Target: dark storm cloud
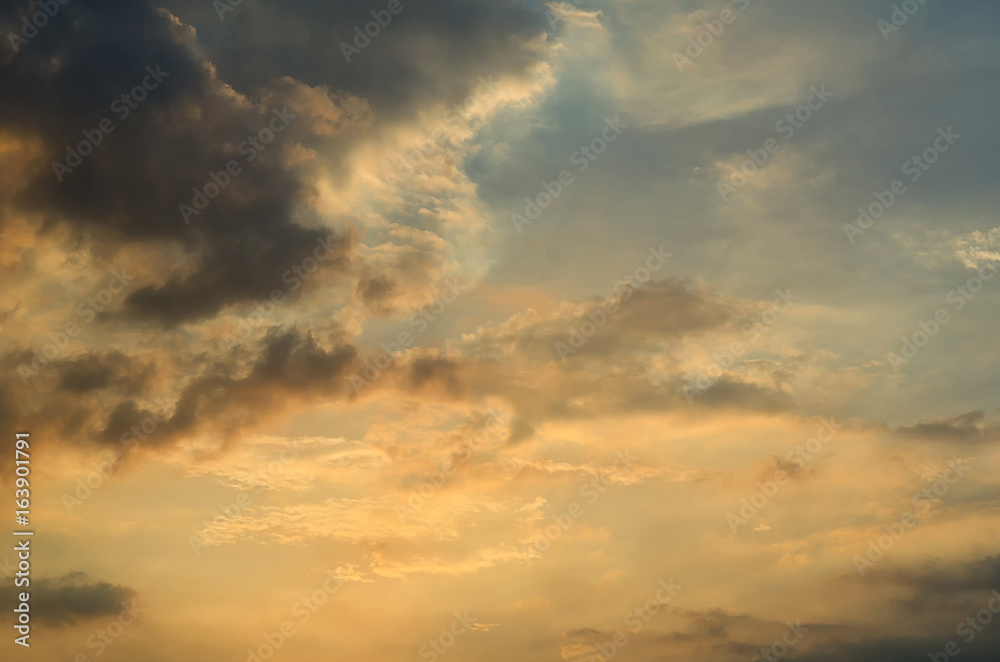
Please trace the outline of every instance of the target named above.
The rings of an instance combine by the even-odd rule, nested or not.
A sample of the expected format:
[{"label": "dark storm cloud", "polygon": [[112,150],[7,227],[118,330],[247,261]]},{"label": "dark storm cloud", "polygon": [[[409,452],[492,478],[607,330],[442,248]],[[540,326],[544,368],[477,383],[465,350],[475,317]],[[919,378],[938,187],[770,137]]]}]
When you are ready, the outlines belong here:
[{"label": "dark storm cloud", "polygon": [[[11,353],[0,358],[0,425],[4,430],[29,430],[35,442],[46,444],[54,441],[74,439],[86,431],[106,404],[124,396],[136,398],[147,394],[156,373],[156,364],[116,351],[87,353],[71,359],[54,360],[25,383],[15,370],[17,366],[31,363],[33,354],[25,350]],[[130,426],[140,422],[150,414],[119,405],[111,415],[116,430],[127,420]],[[4,454],[0,459],[0,466],[6,466],[8,456]],[[107,436],[97,433],[98,439]]]},{"label": "dark storm cloud", "polygon": [[774,413],[792,409],[794,405],[792,398],[784,392],[754,384],[733,381],[725,378],[721,378],[704,391],[698,394],[694,401],[697,404],[705,405],[714,409],[721,408],[735,408],[755,410]]},{"label": "dark storm cloud", "polygon": [[388,299],[396,289],[395,284],[392,279],[381,276],[371,277],[363,277],[359,281],[357,288],[357,294],[365,304],[369,308],[379,309],[382,304]]},{"label": "dark storm cloud", "polygon": [[[692,402],[684,389],[689,385],[678,377],[666,379],[655,388],[650,388],[648,352],[661,351],[664,341],[672,342],[674,348],[680,348],[679,340],[722,328],[737,318],[738,307],[683,280],[671,279],[648,283],[632,291],[624,301],[614,297],[589,300],[579,308],[561,309],[547,315],[531,311],[497,326],[488,323],[467,337],[461,354],[420,353],[393,362],[382,371],[388,375],[378,381],[385,388],[445,397],[500,397],[515,409],[509,444],[531,439],[536,428],[550,420],[584,420],[614,414],[658,412],[669,410],[705,412],[721,409],[739,409],[775,413],[795,408],[792,399],[780,389],[720,379]],[[571,333],[585,324],[595,326],[594,319],[604,320],[597,330],[585,337],[585,344],[572,343],[576,351],[558,362],[556,344],[570,344]],[[525,371],[538,371],[536,379],[524,380]],[[516,356],[513,364],[497,357]]]},{"label": "dark storm cloud", "polygon": [[[204,357],[180,364],[196,370],[195,375],[179,387],[173,399],[152,404],[140,400],[155,395],[146,391],[155,368],[117,352],[85,355],[79,359],[57,362],[54,369],[42,372],[30,389],[21,388],[21,380],[6,369],[0,383],[0,420],[5,430],[31,430],[33,443],[77,442],[86,438],[100,444],[117,445],[140,429],[144,448],[171,445],[183,435],[208,429],[228,440],[235,432],[283,409],[290,401],[345,395],[345,372],[356,362],[356,350],[337,337],[327,349],[312,333],[292,329],[274,329],[257,345],[231,350],[226,356],[208,363]],[[13,435],[5,436],[0,446],[11,451],[0,456],[0,468],[13,462]],[[0,367],[9,367],[24,359],[21,351],[0,359]]]},{"label": "dark storm cloud", "polygon": [[97,353],[87,354],[74,359],[54,362],[53,366],[58,374],[58,389],[72,393],[81,394],[113,387],[122,392],[142,394],[156,370],[152,365],[142,365],[119,351],[112,351],[102,355]]},{"label": "dark storm cloud", "polygon": [[246,2],[221,22],[212,4],[195,0],[175,0],[164,5],[198,29],[200,42],[205,45],[222,76],[239,90],[250,89],[260,81],[287,74],[312,85],[324,83],[371,100],[383,121],[407,120],[421,104],[430,99],[456,103],[464,100],[478,83],[479,76],[521,73],[539,57],[529,42],[545,35],[549,25],[542,6],[511,0],[481,2],[474,0],[401,0],[402,9],[363,50],[348,62],[340,43],[354,44],[355,29],[372,21],[371,11],[385,11],[388,0],[355,3],[308,0]]},{"label": "dark storm cloud", "polygon": [[[686,655],[696,659],[740,660],[766,658],[765,649],[773,659],[782,658],[797,662],[833,662],[838,659],[859,662],[926,662],[929,652],[942,651],[947,642],[954,641],[961,646],[961,658],[979,662],[996,659],[1000,649],[1000,629],[989,625],[963,631],[965,636],[956,636],[956,627],[985,607],[992,596],[988,591],[996,565],[996,558],[989,558],[952,569],[931,568],[911,573],[882,572],[882,579],[895,583],[902,583],[913,589],[931,588],[931,594],[922,596],[932,626],[923,625],[911,628],[915,634],[892,637],[874,634],[870,624],[853,622],[833,623],[769,620],[719,609],[694,610],[672,609],[673,614],[687,621],[683,629],[663,632],[652,629],[630,636],[628,647],[639,657],[645,652],[651,657]],[[935,586],[949,593],[953,590],[939,580],[947,578],[958,579],[959,587],[979,591],[974,600],[963,603],[941,602],[941,594],[934,595]],[[609,641],[612,634],[587,627],[566,632],[563,636],[574,643],[593,645]],[[772,647],[787,632],[793,633],[798,641],[779,650]],[[885,608],[886,602],[880,600],[877,612],[885,617]],[[912,618],[913,614],[900,613],[902,619]],[[969,642],[967,632],[975,632],[974,638]]]},{"label": "dark storm cloud", "polygon": [[[806,662],[831,662],[836,659],[869,662],[889,660],[901,662],[927,662],[929,653],[937,653],[936,659],[944,662],[942,655],[945,645],[951,641],[960,647],[960,659],[978,662],[1000,659],[1000,631],[997,613],[989,614],[989,604],[1000,610],[1000,600],[996,599],[994,591],[1000,589],[1000,556],[990,556],[949,564],[938,560],[919,565],[879,567],[863,579],[852,574],[843,579],[849,583],[864,583],[871,591],[870,602],[880,615],[898,618],[900,622],[921,623],[910,636],[891,637],[874,635],[868,627],[844,624],[842,636],[822,646],[810,647],[809,652],[794,659]],[[970,627],[967,620],[982,614],[983,609],[993,622]]]},{"label": "dark storm cloud", "polygon": [[[56,361],[26,384],[16,371],[17,367],[34,359],[30,351],[16,351],[0,356],[0,429],[31,433],[32,444],[74,439],[93,417],[101,396],[124,390],[132,393],[131,387],[145,379],[148,367],[143,367],[116,353],[109,359],[109,365],[103,365],[106,354],[85,355],[78,361]],[[13,471],[6,470],[14,464],[14,435],[10,434],[0,437],[0,482],[14,481]],[[106,387],[97,387],[106,381]]]},{"label": "dark storm cloud", "polygon": [[[313,253],[318,240],[329,233],[300,226],[299,222],[313,220],[303,202],[312,190],[304,174],[285,165],[283,157],[295,142],[309,136],[307,122],[299,120],[309,109],[286,105],[296,83],[286,79],[257,81],[248,104],[232,93],[197,52],[192,32],[163,11],[137,1],[90,2],[81,0],[65,5],[34,38],[13,54],[7,45],[0,59],[0,130],[42,141],[43,157],[29,165],[24,188],[0,191],[0,203],[47,221],[47,226],[67,224],[86,242],[105,251],[144,242],[180,246],[196,267],[166,276],[164,284],[147,284],[127,297],[125,311],[169,325],[212,315],[229,303],[262,299],[281,284],[282,273]],[[187,225],[178,206],[192,203],[195,189],[204,190],[212,172],[222,172],[230,160],[238,161],[243,170]],[[52,162],[67,162],[66,146],[79,144],[85,131],[95,131],[105,118],[115,127],[73,171],[54,173]],[[242,141],[268,127],[277,114],[283,130],[262,150]],[[134,109],[111,103],[146,80],[153,88]],[[21,2],[0,9],[0,20],[13,26],[29,3]],[[350,245],[346,235],[334,241],[338,265]]]},{"label": "dark storm cloud", "polygon": [[934,441],[945,441],[978,443],[996,441],[1000,436],[1000,426],[986,422],[985,415],[982,411],[972,411],[959,416],[943,418],[920,422],[912,426],[902,426],[895,429],[898,434],[909,437]]},{"label": "dark storm cloud", "polygon": [[97,438],[113,444],[132,427],[147,418],[157,421],[156,431],[149,435],[150,442],[156,445],[171,443],[180,435],[193,433],[204,427],[213,427],[224,435],[237,431],[284,407],[287,400],[297,397],[314,398],[342,392],[345,383],[344,374],[356,358],[356,349],[349,345],[339,344],[329,349],[324,348],[311,333],[278,329],[268,332],[249,368],[234,360],[217,362],[182,388],[170,413],[146,411],[131,400],[122,401],[113,408]]},{"label": "dark storm cloud", "polygon": [[[827,634],[840,629],[822,624],[769,620],[716,608],[697,610],[674,608],[670,610],[672,617],[684,622],[681,630],[662,630],[654,623],[637,630],[635,626],[618,631],[627,635],[629,654],[637,659],[659,659],[664,658],[735,661],[739,660],[760,659],[760,652],[789,631],[799,640],[822,633]],[[614,631],[602,631],[591,628],[582,628],[565,632],[563,636],[578,646],[607,646],[614,636]],[[793,647],[785,646],[789,659],[796,659]],[[800,646],[806,647],[805,640]]]},{"label": "dark storm cloud", "polygon": [[[55,626],[65,626],[91,619],[116,615],[124,608],[122,603],[128,603],[135,595],[135,591],[128,587],[102,582],[85,583],[86,575],[80,572],[74,572],[57,579],[44,578],[33,581],[30,587],[32,618],[40,622]],[[0,589],[4,604],[14,604],[17,595],[21,590],[11,584]],[[8,609],[4,609],[4,617],[9,618],[14,614]]]},{"label": "dark storm cloud", "polygon": [[[481,332],[476,345],[477,351],[485,355],[495,351],[504,344],[512,343],[518,354],[544,361],[563,358],[566,364],[586,358],[605,358],[635,351],[636,347],[678,339],[721,327],[735,316],[737,309],[709,292],[700,290],[690,283],[679,279],[666,279],[659,281],[651,281],[636,288],[621,286],[611,295],[586,301],[578,316],[543,319],[519,329],[512,336]],[[599,328],[585,337],[581,331],[599,324]],[[565,346],[560,355],[559,344]]]},{"label": "dark storm cloud", "polygon": [[[156,421],[158,416],[153,412],[142,409],[132,400],[127,400],[117,405],[108,417],[103,430],[95,435],[95,439],[109,443],[115,443],[121,441],[133,427],[137,427],[141,430],[142,422],[148,419]],[[151,437],[154,445],[158,442],[162,443],[168,437],[162,434]]]},{"label": "dark storm cloud", "polygon": [[436,383],[442,385],[449,394],[457,396],[461,391],[459,379],[459,372],[461,365],[458,361],[434,356],[417,358],[409,367],[409,377],[410,383],[414,389],[420,389],[430,384]]},{"label": "dark storm cloud", "polygon": [[914,590],[922,601],[931,598],[973,592],[987,593],[991,590],[1000,588],[1000,556],[994,555],[951,566],[945,566],[939,563],[933,563],[918,567],[903,567],[889,568],[871,573],[871,580],[880,583],[894,584]]},{"label": "dark storm cloud", "polygon": [[[893,638],[875,639],[843,644],[832,644],[799,656],[789,657],[797,662],[842,662],[846,660],[853,662],[928,662],[930,653],[937,653],[941,662],[950,658],[943,653],[945,644],[952,640],[958,645],[962,640],[953,631],[943,633],[938,638],[918,636],[911,638]],[[1000,630],[992,629],[979,634],[968,646],[960,644],[960,661],[965,662],[994,662],[1000,658]],[[957,623],[948,623],[953,629]]]},{"label": "dark storm cloud", "polygon": [[657,281],[653,281],[635,290],[631,299],[623,303],[620,315],[616,314],[613,321],[623,329],[631,329],[657,336],[674,337],[718,327],[729,319],[736,310],[707,293],[699,291],[690,283],[676,278]]}]

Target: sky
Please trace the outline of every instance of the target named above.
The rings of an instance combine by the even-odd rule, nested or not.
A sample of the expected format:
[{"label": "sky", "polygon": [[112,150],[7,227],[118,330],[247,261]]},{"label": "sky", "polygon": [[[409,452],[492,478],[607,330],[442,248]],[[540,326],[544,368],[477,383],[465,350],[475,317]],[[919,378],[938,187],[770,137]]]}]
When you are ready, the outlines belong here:
[{"label": "sky", "polygon": [[354,3],[307,0],[10,0],[0,8],[0,479],[5,495],[16,491],[16,432],[30,440],[30,648],[17,644],[17,551],[0,551],[4,658],[56,662],[381,661],[766,662],[985,662],[1000,658],[1000,351],[996,342],[1000,263],[997,103],[1000,99],[1000,5],[986,0],[570,0],[376,0]]}]

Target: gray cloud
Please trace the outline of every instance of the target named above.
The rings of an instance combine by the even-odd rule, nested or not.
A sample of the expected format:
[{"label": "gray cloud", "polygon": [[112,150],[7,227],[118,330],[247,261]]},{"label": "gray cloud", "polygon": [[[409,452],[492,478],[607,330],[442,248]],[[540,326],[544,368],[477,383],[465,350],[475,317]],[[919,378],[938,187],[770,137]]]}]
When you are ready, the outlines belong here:
[{"label": "gray cloud", "polygon": [[[74,572],[58,578],[44,578],[33,580],[30,588],[31,600],[31,616],[39,622],[56,627],[67,626],[93,619],[118,614],[123,608],[123,604],[135,597],[136,592],[130,588],[105,582],[87,582],[85,573]],[[5,605],[13,604],[20,590],[11,584],[0,589]],[[13,615],[10,609],[4,609],[3,618],[8,621]]]},{"label": "gray cloud", "polygon": [[[312,253],[317,241],[329,232],[306,227],[318,221],[307,203],[311,185],[305,170],[287,165],[286,156],[297,141],[310,136],[309,120],[294,120],[260,151],[244,140],[267,128],[276,108],[281,113],[300,85],[287,79],[257,80],[248,103],[240,102],[196,51],[189,32],[167,13],[140,2],[80,2],[69,3],[18,53],[5,52],[0,61],[0,94],[8,101],[0,107],[0,129],[42,141],[42,156],[30,164],[22,187],[0,189],[0,204],[45,221],[47,227],[68,226],[77,232],[82,244],[113,252],[138,245],[180,249],[194,267],[167,275],[163,282],[143,284],[126,299],[125,312],[169,325],[211,316],[229,303],[263,299],[281,285],[284,272]],[[94,130],[105,117],[113,119],[115,129],[60,183],[49,163],[67,160],[66,146],[80,143],[83,130]],[[242,172],[186,225],[179,204],[192,205],[195,189],[204,190],[212,172],[222,172],[230,159],[242,163]],[[160,68],[163,80],[131,111],[123,119],[111,102],[147,78],[147,66]],[[352,240],[345,232],[336,240],[333,263],[342,268]],[[15,24],[25,3],[4,6],[0,21]],[[291,104],[287,112],[307,118],[310,108]],[[355,120],[343,109],[340,125],[346,126]],[[336,107],[344,100],[331,94],[326,104]]]},{"label": "gray cloud", "polygon": [[981,443],[994,441],[1000,438],[1000,425],[986,421],[985,414],[981,411],[972,411],[961,415],[920,422],[912,426],[903,426],[896,428],[896,433],[905,436],[924,440],[948,442]]}]

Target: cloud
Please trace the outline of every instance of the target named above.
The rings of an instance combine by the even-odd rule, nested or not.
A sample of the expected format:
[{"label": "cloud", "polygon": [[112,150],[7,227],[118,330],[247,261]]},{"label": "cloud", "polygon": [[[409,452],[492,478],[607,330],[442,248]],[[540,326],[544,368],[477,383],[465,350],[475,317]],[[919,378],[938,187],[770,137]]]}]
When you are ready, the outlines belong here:
[{"label": "cloud", "polygon": [[1000,438],[1000,424],[988,421],[983,411],[972,411],[961,415],[924,421],[911,426],[903,426],[896,428],[897,434],[908,437],[930,441],[976,443],[988,443]]},{"label": "cloud", "polygon": [[[136,592],[130,588],[105,582],[86,582],[86,574],[76,571],[55,579],[43,577],[33,581],[30,589],[32,610],[30,616],[42,623],[56,627],[75,625],[80,622],[118,614],[123,608],[123,604],[135,597]],[[14,604],[19,591],[17,587],[11,585],[0,589],[5,604]],[[9,609],[4,611],[4,619],[10,619],[13,615]]]},{"label": "cloud", "polygon": [[[125,300],[124,313],[170,326],[211,316],[230,304],[264,299],[282,285],[283,274],[312,254],[317,242],[328,235],[310,202],[312,157],[298,143],[310,138],[320,141],[366,121],[370,109],[355,97],[339,95],[322,86],[312,88],[286,77],[260,81],[244,95],[218,78],[216,68],[197,53],[191,30],[166,11],[136,4],[127,12],[119,4],[73,3],[62,8],[30,45],[0,61],[0,94],[11,100],[0,112],[0,134],[27,135],[41,144],[32,160],[24,164],[25,178],[0,188],[0,204],[47,228],[69,227],[78,246],[106,254],[119,254],[141,245],[178,256],[171,271],[139,285]],[[84,131],[95,132],[103,119],[115,126],[71,172],[54,173],[53,163],[68,163],[67,149],[85,140]],[[224,173],[230,160],[243,168],[194,215],[183,218],[181,204],[197,207],[195,190],[219,189],[210,173]],[[352,241],[349,231],[339,230],[333,242],[332,271],[344,270]],[[139,88],[145,100],[126,105],[116,98]],[[147,93],[139,84],[152,80],[148,71],[158,71],[159,82]],[[0,20],[13,21],[19,8],[8,6]],[[103,23],[102,30],[77,30],[79,24]]]},{"label": "cloud", "polygon": [[356,360],[356,350],[337,333],[322,341],[310,332],[301,332],[295,328],[273,328],[258,342],[236,347],[212,361],[201,355],[179,358],[175,364],[169,356],[159,355],[156,360],[168,364],[167,372],[186,365],[194,374],[178,382],[166,382],[156,377],[156,368],[148,360],[119,352],[89,353],[73,359],[59,360],[32,380],[30,392],[20,387],[15,367],[33,357],[20,351],[3,357],[0,364],[9,367],[6,383],[0,379],[0,392],[9,388],[12,395],[0,405],[0,416],[11,428],[26,429],[41,438],[70,438],[75,445],[84,437],[104,445],[119,445],[137,425],[145,429],[144,448],[165,447],[199,432],[210,432],[225,443],[233,441],[239,433],[284,410],[294,400],[310,401],[329,396],[346,397],[346,373]]},{"label": "cloud", "polygon": [[914,591],[914,601],[933,609],[927,599],[931,594],[940,599],[968,593],[981,593],[986,596],[992,589],[1000,588],[1000,556],[994,555],[961,562],[948,563],[940,560],[930,562],[920,565],[889,567],[872,573],[871,581],[895,585]]},{"label": "cloud", "polygon": [[471,352],[486,357],[526,357],[537,362],[558,359],[557,343],[579,342],[583,337],[572,339],[570,330],[586,323],[593,325],[593,319],[604,320],[579,351],[578,358],[595,357],[599,359],[636,350],[638,345],[647,347],[667,343],[721,326],[732,318],[736,310],[732,305],[710,292],[678,279],[668,279],[650,282],[637,288],[625,288],[610,295],[577,302],[568,302],[553,311],[542,313],[532,310],[513,316],[500,325],[486,324],[462,339]]},{"label": "cloud", "polygon": [[142,365],[119,351],[111,351],[104,355],[94,353],[82,355],[76,358],[57,362],[54,365],[58,374],[58,389],[79,395],[95,391],[112,388],[122,393],[142,394],[148,387],[155,373],[155,364]]}]

